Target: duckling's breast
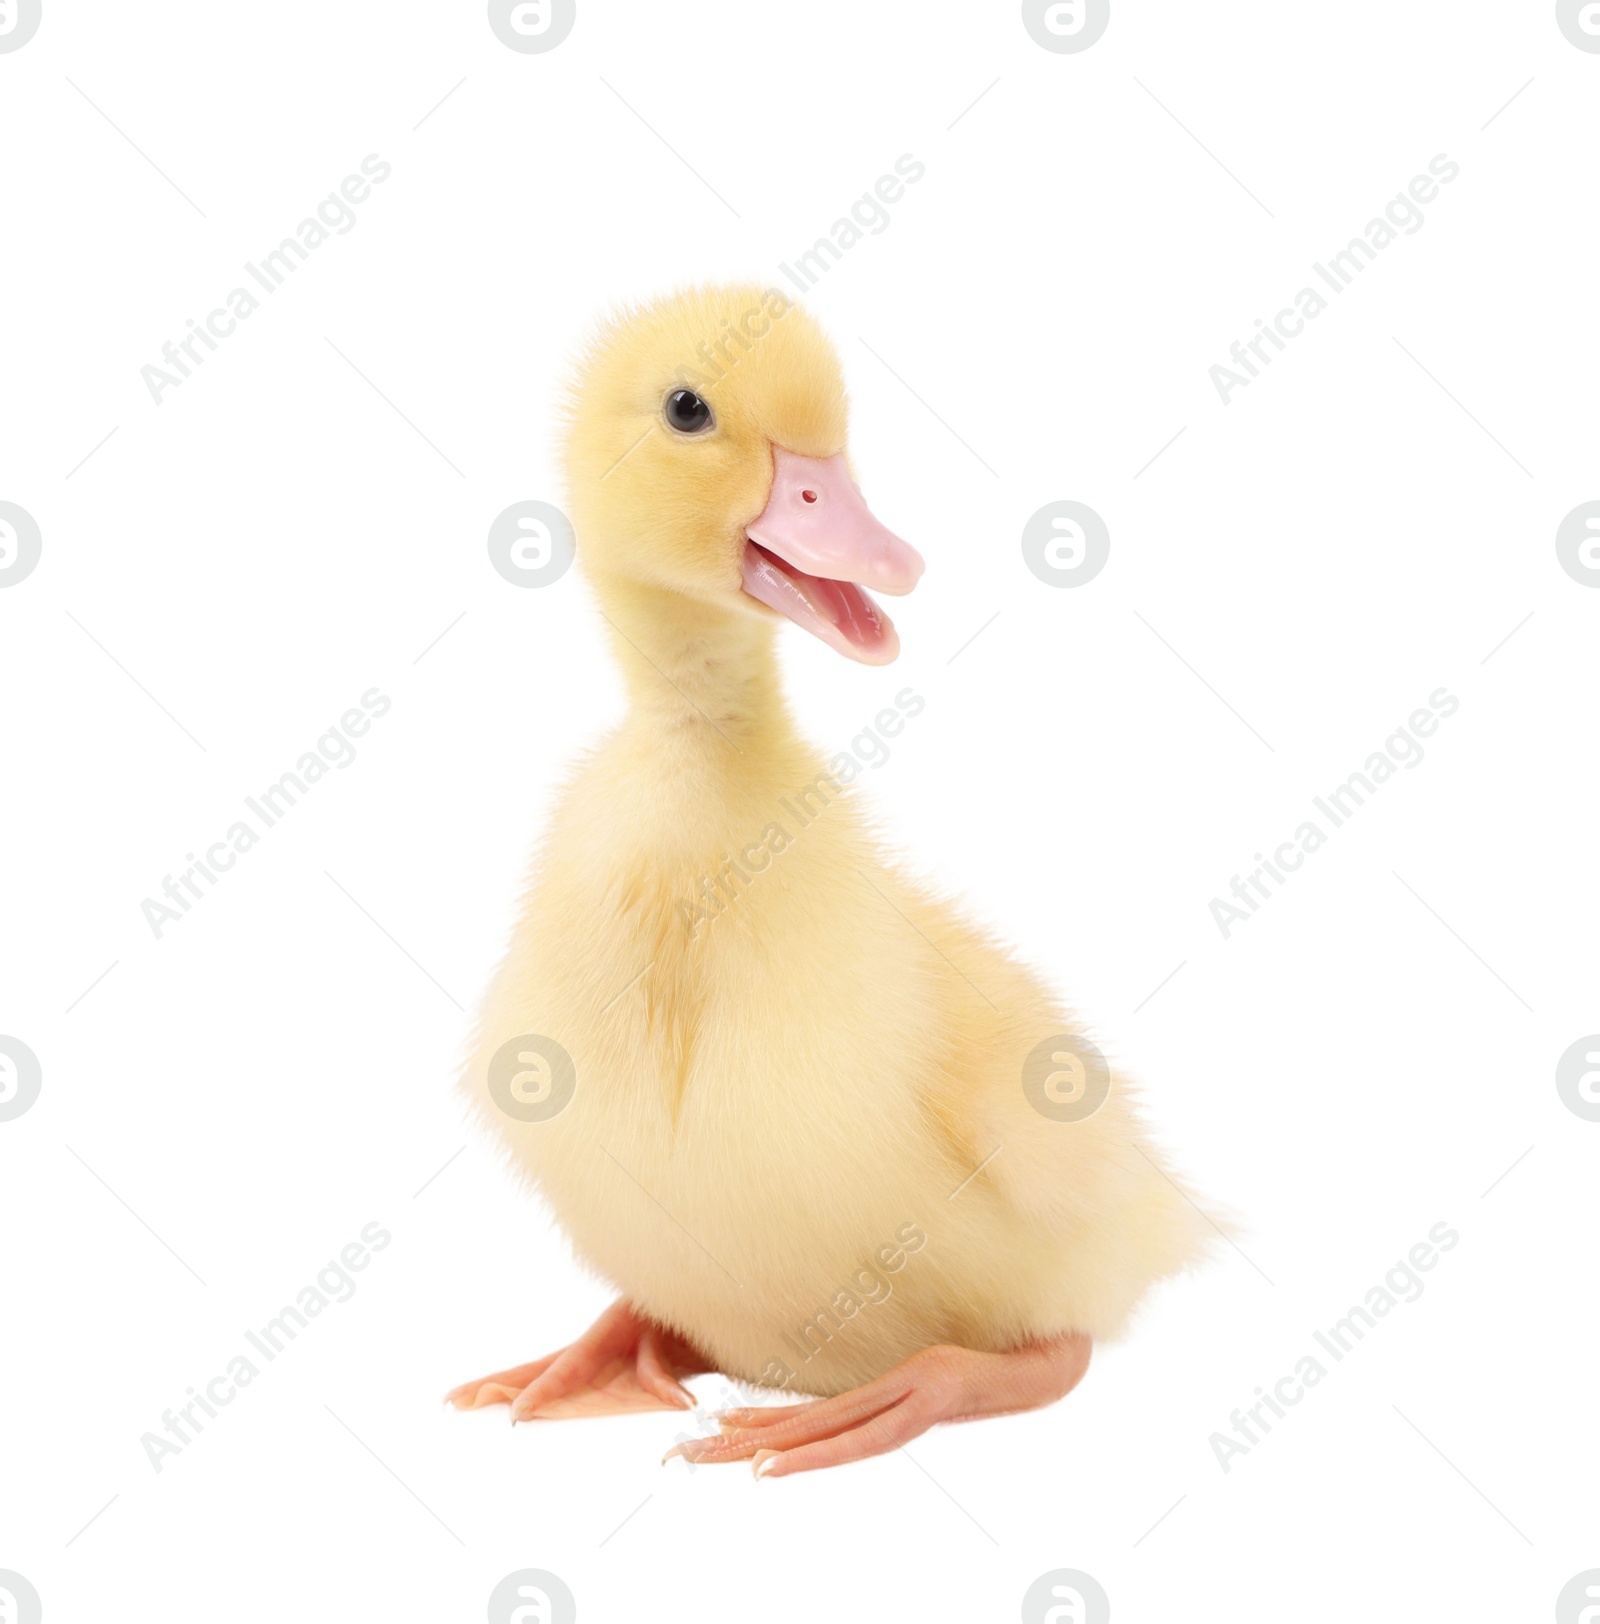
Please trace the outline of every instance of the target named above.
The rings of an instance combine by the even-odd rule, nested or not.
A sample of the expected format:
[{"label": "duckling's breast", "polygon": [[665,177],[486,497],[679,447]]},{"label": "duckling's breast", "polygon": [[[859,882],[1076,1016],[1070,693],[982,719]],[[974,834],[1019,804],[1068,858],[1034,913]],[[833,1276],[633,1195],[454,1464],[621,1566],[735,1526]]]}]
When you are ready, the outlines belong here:
[{"label": "duckling's breast", "polygon": [[[935,1341],[985,1342],[987,1317],[969,1281],[982,1279],[997,1241],[978,1188],[953,1223],[948,1194],[966,1174],[925,1105],[928,1081],[948,1059],[927,944],[869,875],[878,862],[845,797],[816,788],[772,803],[769,817],[703,818],[705,838],[667,859],[656,840],[596,840],[594,823],[571,817],[557,830],[487,1007],[469,1080],[482,1109],[549,1202],[582,1257],[643,1309],[689,1336],[730,1375],[804,1391],[842,1391]],[[554,1040],[571,1059],[575,1086],[557,1114],[523,1121],[497,1105],[484,1081],[495,1053],[527,1033]]]}]

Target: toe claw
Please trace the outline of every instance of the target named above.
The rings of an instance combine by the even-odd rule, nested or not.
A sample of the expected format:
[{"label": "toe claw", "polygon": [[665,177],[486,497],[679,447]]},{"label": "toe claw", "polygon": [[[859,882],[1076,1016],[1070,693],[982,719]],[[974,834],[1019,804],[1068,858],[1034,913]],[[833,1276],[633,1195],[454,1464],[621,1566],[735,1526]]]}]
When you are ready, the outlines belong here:
[{"label": "toe claw", "polygon": [[754,1477],[758,1480],[770,1474],[773,1466],[781,1457],[781,1451],[769,1449],[758,1449],[752,1459],[752,1469]]}]

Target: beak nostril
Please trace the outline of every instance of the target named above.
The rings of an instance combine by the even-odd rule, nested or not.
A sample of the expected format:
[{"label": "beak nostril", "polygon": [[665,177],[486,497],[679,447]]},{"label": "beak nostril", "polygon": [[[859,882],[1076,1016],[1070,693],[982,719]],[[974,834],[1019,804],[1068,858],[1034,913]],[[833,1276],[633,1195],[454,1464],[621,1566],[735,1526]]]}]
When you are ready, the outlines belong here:
[{"label": "beak nostril", "polygon": [[818,498],[818,493],[810,489],[806,489],[801,492],[802,498],[805,502],[809,504],[817,502]]}]

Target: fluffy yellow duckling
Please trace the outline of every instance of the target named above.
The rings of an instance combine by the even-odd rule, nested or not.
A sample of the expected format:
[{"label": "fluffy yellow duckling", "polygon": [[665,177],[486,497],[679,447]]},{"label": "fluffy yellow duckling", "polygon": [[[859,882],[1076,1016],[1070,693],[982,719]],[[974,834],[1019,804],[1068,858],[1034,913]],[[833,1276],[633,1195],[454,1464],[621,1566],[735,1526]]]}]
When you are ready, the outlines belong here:
[{"label": "fluffy yellow duckling", "polygon": [[909,592],[923,561],[868,511],[846,463],[847,401],[837,354],[811,317],[776,293],[740,287],[682,294],[616,320],[591,347],[573,387],[566,467],[579,556],[610,628],[631,701],[628,717],[576,771],[559,800],[513,939],[484,1006],[464,1086],[518,1168],[547,1199],[583,1261],[619,1288],[620,1300],[568,1349],[455,1390],[459,1408],[510,1401],[514,1420],[693,1405],[678,1377],[713,1368],[745,1383],[825,1396],[811,1403],[728,1412],[721,1435],[680,1449],[697,1460],[755,1459],[759,1475],[781,1475],[882,1453],[938,1422],[1037,1407],[1066,1394],[1085,1372],[1092,1339],[1116,1335],[1149,1284],[1193,1261],[1203,1245],[1199,1214],[1146,1137],[1129,1095],[1042,980],[940,898],[899,873],[822,757],[796,734],[780,690],[773,639],[784,617],[869,665],[894,659],[897,635],[867,591]]}]

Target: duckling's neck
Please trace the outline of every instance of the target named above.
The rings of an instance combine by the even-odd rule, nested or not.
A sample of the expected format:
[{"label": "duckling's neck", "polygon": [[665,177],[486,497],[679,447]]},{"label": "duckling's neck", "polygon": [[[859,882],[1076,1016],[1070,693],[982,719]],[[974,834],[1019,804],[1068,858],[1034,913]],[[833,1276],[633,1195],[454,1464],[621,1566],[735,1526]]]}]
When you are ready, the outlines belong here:
[{"label": "duckling's neck", "polygon": [[595,579],[595,584],[629,693],[632,720],[715,755],[742,754],[792,740],[793,729],[783,697],[774,650],[773,627],[758,616],[689,599],[671,590],[633,581]]}]

